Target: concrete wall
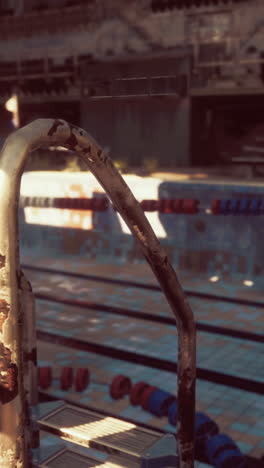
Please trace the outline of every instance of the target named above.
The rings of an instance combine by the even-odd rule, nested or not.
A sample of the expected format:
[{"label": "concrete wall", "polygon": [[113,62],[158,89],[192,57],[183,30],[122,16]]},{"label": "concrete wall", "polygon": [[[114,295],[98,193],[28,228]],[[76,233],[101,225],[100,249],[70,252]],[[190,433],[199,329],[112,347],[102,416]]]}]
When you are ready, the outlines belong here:
[{"label": "concrete wall", "polygon": [[92,134],[102,145],[110,147],[112,159],[127,159],[131,165],[140,166],[143,158],[153,158],[157,160],[160,167],[176,167],[188,165],[190,161],[189,146],[189,120],[190,104],[188,98],[174,98],[169,100],[162,98],[145,98],[132,99],[88,100],[81,102],[81,126]]}]

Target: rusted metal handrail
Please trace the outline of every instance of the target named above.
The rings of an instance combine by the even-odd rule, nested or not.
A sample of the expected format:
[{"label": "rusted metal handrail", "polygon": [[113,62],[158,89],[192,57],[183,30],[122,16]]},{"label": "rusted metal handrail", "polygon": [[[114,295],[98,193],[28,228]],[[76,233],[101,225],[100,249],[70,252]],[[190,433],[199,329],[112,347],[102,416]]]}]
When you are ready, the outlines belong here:
[{"label": "rusted metal handrail", "polygon": [[[16,131],[7,138],[0,159],[0,214],[1,218],[0,231],[0,315],[0,367],[2,379],[0,379],[1,428],[0,437],[0,465],[6,468],[27,468],[31,465],[28,445],[30,430],[27,423],[27,409],[23,371],[23,343],[25,320],[21,304],[21,282],[18,233],[18,207],[21,177],[28,152],[45,144],[63,146],[75,151],[83,160],[102,186],[140,244],[143,254],[157,278],[175,317],[178,333],[178,407],[177,442],[180,468],[194,468],[194,425],[195,403],[196,353],[196,329],[193,314],[172,266],[154,233],[140,206],[107,154],[87,132],[62,120],[39,119]],[[4,388],[1,380],[5,379]]]}]

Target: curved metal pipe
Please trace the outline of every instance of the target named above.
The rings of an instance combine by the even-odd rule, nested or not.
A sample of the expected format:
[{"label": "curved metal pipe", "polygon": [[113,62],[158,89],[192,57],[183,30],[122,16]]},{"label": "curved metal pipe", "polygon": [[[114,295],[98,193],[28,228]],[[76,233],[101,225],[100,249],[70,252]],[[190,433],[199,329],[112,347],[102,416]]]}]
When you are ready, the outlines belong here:
[{"label": "curved metal pipe", "polygon": [[193,314],[170,262],[154,233],[139,204],[106,153],[88,133],[62,120],[39,119],[16,131],[7,138],[0,159],[0,207],[1,213],[0,238],[0,367],[4,376],[8,374],[9,380],[2,385],[0,380],[1,427],[0,440],[0,465],[7,468],[20,467],[27,468],[30,464],[28,450],[29,431],[26,424],[26,413],[22,367],[23,362],[22,351],[23,310],[21,311],[19,296],[20,282],[19,244],[18,229],[18,206],[21,177],[28,152],[44,144],[64,146],[76,152],[83,160],[102,186],[140,244],[143,254],[157,278],[175,317],[178,333],[178,408],[177,441],[180,468],[194,468],[194,425],[195,403],[196,351],[196,329]]}]

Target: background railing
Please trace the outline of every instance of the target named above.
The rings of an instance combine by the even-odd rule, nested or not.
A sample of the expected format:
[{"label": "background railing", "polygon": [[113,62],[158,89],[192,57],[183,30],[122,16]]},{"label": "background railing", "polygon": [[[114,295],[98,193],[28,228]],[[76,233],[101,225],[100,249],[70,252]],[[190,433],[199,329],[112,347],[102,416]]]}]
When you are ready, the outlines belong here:
[{"label": "background railing", "polygon": [[94,2],[83,5],[71,6],[59,9],[50,9],[38,11],[33,11],[17,17],[11,16],[4,16],[0,17],[0,39],[6,39],[11,37],[15,38],[20,37],[31,37],[37,34],[72,31],[76,28],[94,28],[100,22],[106,18],[110,19],[113,13],[107,6],[103,7],[101,3],[96,2],[96,4]]}]

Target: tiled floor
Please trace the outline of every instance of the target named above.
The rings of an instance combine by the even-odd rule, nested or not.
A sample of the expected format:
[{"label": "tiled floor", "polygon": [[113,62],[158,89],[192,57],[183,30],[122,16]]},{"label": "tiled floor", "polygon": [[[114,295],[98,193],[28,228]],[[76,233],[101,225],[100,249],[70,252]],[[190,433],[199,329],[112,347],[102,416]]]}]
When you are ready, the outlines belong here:
[{"label": "tiled floor", "polygon": [[[138,352],[157,357],[176,362],[177,350],[177,335],[174,326],[159,324],[136,318],[129,318],[114,314],[45,301],[37,300],[37,326],[41,330],[112,346],[116,348]],[[73,365],[77,367],[89,366],[91,373],[91,385],[83,394],[68,392],[67,397],[74,401],[80,401],[84,404],[106,410],[110,408],[113,413],[162,428],[168,431],[173,431],[166,418],[158,419],[138,408],[130,407],[128,398],[114,403],[108,394],[107,386],[114,375],[122,373],[130,376],[134,382],[143,379],[170,392],[176,393],[176,376],[171,373],[85,352],[39,342],[39,364],[62,366]],[[264,453],[264,399],[261,395],[197,379],[196,411],[203,411],[218,422],[221,432],[226,433],[234,439],[244,453],[259,457]],[[39,292],[63,299],[67,298],[104,304],[165,316],[171,316],[170,309],[160,292],[73,278],[34,272],[26,270],[26,274],[33,286],[35,293]],[[199,367],[216,371],[235,376],[264,382],[263,359],[264,352],[262,343],[199,331],[197,335],[197,363]],[[218,300],[210,300],[190,297],[189,301],[197,321],[261,334],[264,328],[263,314],[259,307],[248,306],[229,303]],[[113,265],[93,265],[71,261],[55,261],[40,259],[39,264],[67,271],[75,271],[121,279],[156,284],[149,267],[144,265],[121,266]],[[254,300],[261,300],[261,295],[259,291],[236,284],[212,283],[181,275],[184,288],[232,297],[246,298]],[[55,380],[51,391],[61,398],[65,397],[65,392],[59,391],[59,381]],[[30,259],[23,259],[25,263],[30,263]],[[153,347],[153,342],[160,345]]]},{"label": "tiled floor", "polygon": [[[103,312],[94,311],[90,309],[84,309],[67,305],[37,300],[37,327],[44,331],[55,332],[60,335],[69,336],[94,343],[102,343],[122,350],[142,353],[146,355],[177,362],[177,334],[176,327],[147,321]],[[263,359],[263,344],[204,332],[197,332],[197,365],[202,368],[209,369],[227,374],[264,382]],[[152,345],[158,342],[159,347]],[[120,306],[117,299],[116,303]]]},{"label": "tiled floor", "polygon": [[[168,422],[166,417],[158,419],[139,407],[134,407],[130,405],[128,397],[117,401],[112,400],[109,394],[108,387],[113,377],[120,373],[129,376],[134,384],[141,379],[172,393],[176,394],[177,377],[170,373],[118,360],[81,351],[71,350],[62,346],[49,344],[39,341],[38,346],[38,358],[40,366],[52,365],[54,378],[52,387],[47,391],[62,399],[65,398],[101,410],[109,411],[118,416],[124,417],[172,432],[176,431]],[[263,452],[263,436],[264,402],[255,394],[203,381],[197,379],[196,388],[196,411],[203,411],[218,423],[220,430],[233,438],[244,453],[259,457]],[[59,385],[60,370],[62,366],[83,367],[88,367],[91,375],[91,385],[82,393],[71,391],[67,392],[60,390]]]},{"label": "tiled floor", "polygon": [[[51,275],[48,273],[38,273],[25,269],[26,274],[32,284],[35,293],[53,294],[56,289],[56,297],[68,297],[85,301],[103,303],[114,306],[128,308],[135,311],[139,311],[143,310],[147,313],[156,314],[173,317],[170,307],[166,301],[162,292],[136,288],[127,286],[115,285],[59,275]],[[219,299],[207,299],[195,297],[189,297],[188,299],[194,314],[197,321],[244,331],[262,334],[264,331],[264,318],[261,308],[250,305],[246,305],[236,304]],[[113,268],[112,274],[106,270],[101,266],[101,270],[97,269],[97,275],[102,275],[117,279],[132,279],[123,268],[118,270]],[[224,284],[217,287],[211,284],[208,285],[208,291],[201,291],[196,283],[195,287],[189,288],[193,291],[206,292],[213,294],[224,294]],[[240,291],[236,291],[240,294],[235,296],[235,292],[230,286],[224,297],[230,297],[241,298]],[[136,273],[134,269],[135,277],[137,282],[144,281],[144,277],[140,270]],[[64,262],[63,269],[68,270],[66,262]],[[181,278],[184,287],[186,282]],[[150,284],[149,280],[145,282]]]},{"label": "tiled floor", "polygon": [[[100,276],[123,280],[130,280],[145,284],[158,284],[154,275],[147,263],[131,264],[124,264],[102,263],[89,261],[82,257],[71,256],[60,258],[57,256],[54,258],[37,256],[37,266],[48,267],[69,272],[73,272]],[[231,276],[226,282],[220,275],[218,280],[215,282],[210,281],[211,276],[188,272],[180,271],[175,270],[184,288],[189,290],[220,295],[220,296],[263,301],[263,288],[255,285],[249,286],[244,285],[243,281],[249,278],[238,279]],[[36,265],[36,256],[22,255],[21,262],[25,264]]]}]

